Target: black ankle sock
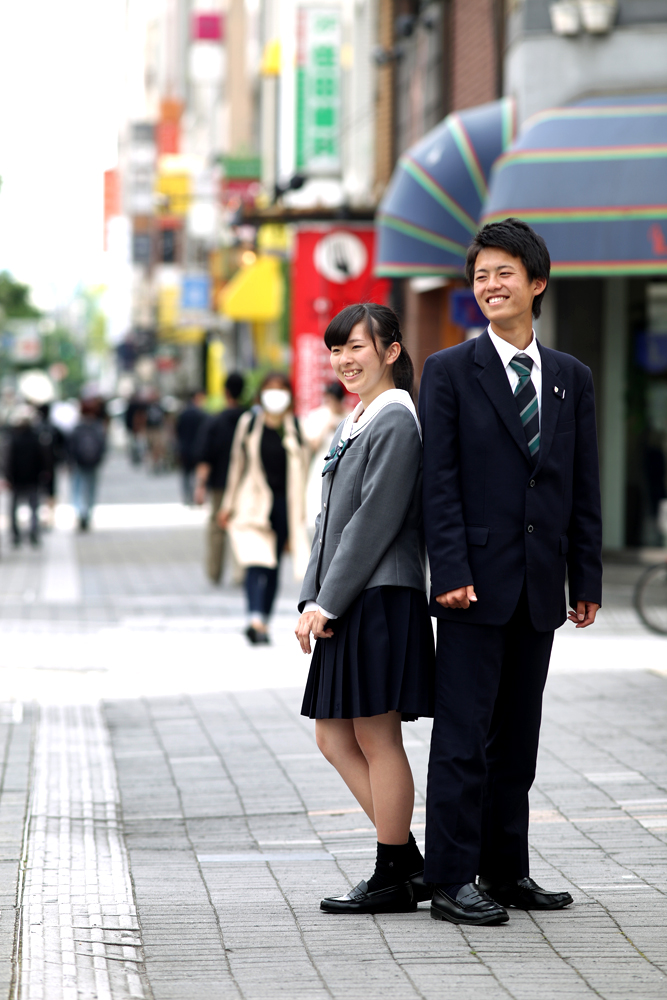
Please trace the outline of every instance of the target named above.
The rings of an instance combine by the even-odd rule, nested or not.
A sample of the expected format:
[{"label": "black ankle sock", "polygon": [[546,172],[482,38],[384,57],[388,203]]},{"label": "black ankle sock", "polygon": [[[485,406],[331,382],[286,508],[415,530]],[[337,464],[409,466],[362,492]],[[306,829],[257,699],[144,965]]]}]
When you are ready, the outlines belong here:
[{"label": "black ankle sock", "polygon": [[409,834],[408,846],[409,850],[409,859],[408,863],[410,869],[407,875],[413,875],[423,871],[424,865],[424,859],[415,840],[413,833],[411,831]]},{"label": "black ankle sock", "polygon": [[451,898],[455,900],[458,893],[466,883],[438,883],[437,888],[444,892]]},{"label": "black ankle sock", "polygon": [[373,892],[401,884],[413,873],[410,869],[412,849],[410,841],[403,845],[388,845],[377,842],[377,857],[375,871],[368,883],[368,891]]}]

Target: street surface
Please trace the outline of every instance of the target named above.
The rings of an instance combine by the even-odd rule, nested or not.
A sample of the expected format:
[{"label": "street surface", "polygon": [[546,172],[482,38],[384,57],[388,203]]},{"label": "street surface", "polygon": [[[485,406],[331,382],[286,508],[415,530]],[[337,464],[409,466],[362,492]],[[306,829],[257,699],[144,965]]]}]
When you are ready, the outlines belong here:
[{"label": "street surface", "polygon": [[[307,664],[293,636],[297,587],[286,568],[270,647],[250,648],[243,636],[244,604],[240,589],[209,585],[202,572],[205,513],[180,506],[176,475],[153,477],[116,454],[107,463],[91,534],[76,535],[72,510],[63,502],[40,550],[9,548],[4,501],[0,578],[0,995],[23,1000],[150,1000],[252,1000],[336,998],[448,1000],[586,998],[664,1000],[667,996],[667,640],[646,634],[631,608],[630,594],[638,568],[621,564],[608,567],[605,606],[595,627],[576,634],[567,624],[558,634],[547,692],[537,781],[531,798],[532,875],[548,888],[568,888],[576,902],[569,910],[548,914],[513,912],[506,927],[471,930],[432,921],[425,903],[416,914],[347,918],[320,913],[320,897],[343,892],[372,871],[375,844],[371,825],[315,746],[313,723],[298,714]],[[415,836],[423,838],[429,720],[403,727],[416,782]]]}]

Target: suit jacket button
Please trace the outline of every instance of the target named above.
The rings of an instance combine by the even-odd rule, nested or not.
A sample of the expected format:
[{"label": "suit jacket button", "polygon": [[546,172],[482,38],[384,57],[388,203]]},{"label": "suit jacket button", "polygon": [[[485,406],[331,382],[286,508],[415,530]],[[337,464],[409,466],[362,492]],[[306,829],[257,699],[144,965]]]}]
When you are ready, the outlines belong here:
[{"label": "suit jacket button", "polygon": [[529,524],[527,527],[527,531],[528,533],[532,533],[534,530],[534,528],[532,524]]},{"label": "suit jacket button", "polygon": [[529,485],[531,488],[535,486],[536,485],[536,481],[533,479],[531,479],[529,483]]}]

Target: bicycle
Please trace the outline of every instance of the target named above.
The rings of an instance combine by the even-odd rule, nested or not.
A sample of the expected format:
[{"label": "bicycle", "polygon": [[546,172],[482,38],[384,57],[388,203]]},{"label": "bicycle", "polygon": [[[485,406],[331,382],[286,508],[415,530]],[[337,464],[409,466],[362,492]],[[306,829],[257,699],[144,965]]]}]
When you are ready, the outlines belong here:
[{"label": "bicycle", "polygon": [[642,621],[651,631],[663,635],[667,635],[667,558],[665,561],[649,567],[639,578],[635,586],[633,600],[634,606]]}]

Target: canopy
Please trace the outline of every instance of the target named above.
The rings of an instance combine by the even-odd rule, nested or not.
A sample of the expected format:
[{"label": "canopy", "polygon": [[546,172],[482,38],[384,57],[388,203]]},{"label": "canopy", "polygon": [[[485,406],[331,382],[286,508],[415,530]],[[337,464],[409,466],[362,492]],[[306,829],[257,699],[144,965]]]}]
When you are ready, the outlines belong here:
[{"label": "canopy", "polygon": [[512,215],[525,220],[545,238],[552,258],[553,275],[601,275],[647,273],[667,273],[667,94],[617,98],[594,98],[542,113],[529,120],[515,143],[495,164],[482,222],[498,221]]},{"label": "canopy", "polygon": [[279,319],[282,314],[284,297],[282,269],[280,259],[274,256],[266,255],[258,257],[254,263],[243,267],[237,272],[220,293],[219,304],[220,312],[235,320],[254,322],[265,322]]},{"label": "canopy", "polygon": [[401,157],[379,208],[376,221],[377,239],[376,275],[398,277],[438,275],[457,276],[462,274],[467,246],[478,229],[481,210],[488,194],[488,181],[493,163],[514,139],[514,108],[511,99],[505,99],[451,114]]}]

